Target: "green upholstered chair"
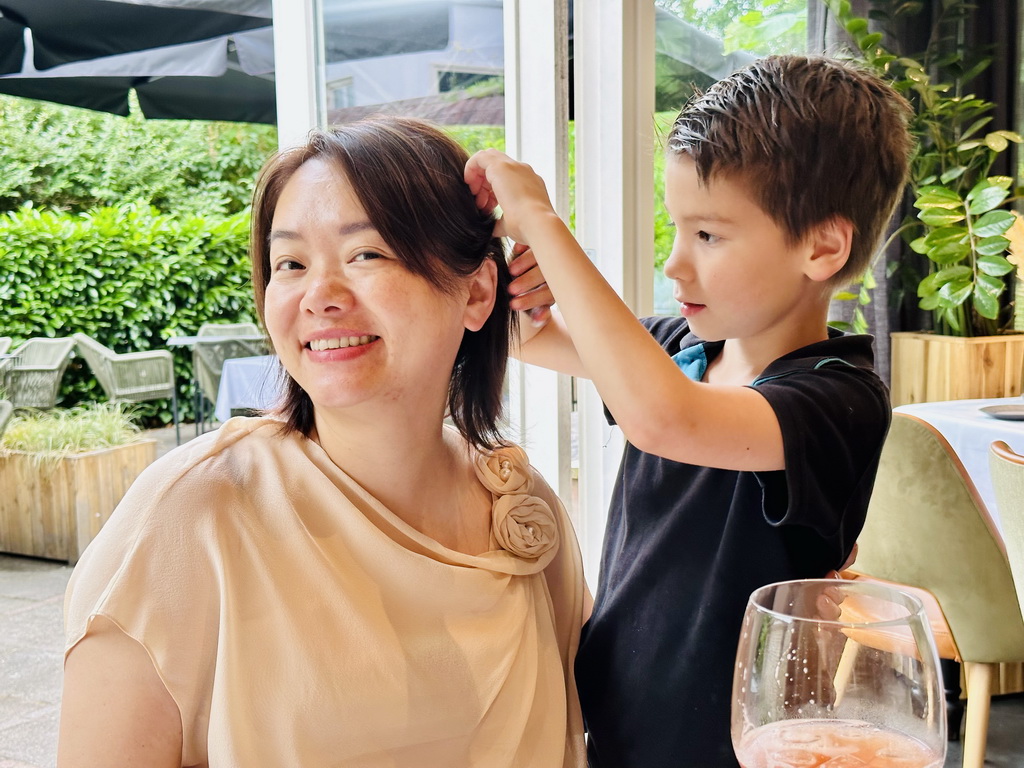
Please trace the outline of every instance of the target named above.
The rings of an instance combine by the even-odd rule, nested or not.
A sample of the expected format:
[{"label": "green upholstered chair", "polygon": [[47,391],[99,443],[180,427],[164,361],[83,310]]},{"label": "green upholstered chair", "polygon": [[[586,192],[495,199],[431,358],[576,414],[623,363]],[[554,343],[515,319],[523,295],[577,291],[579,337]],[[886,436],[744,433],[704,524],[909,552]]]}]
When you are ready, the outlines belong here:
[{"label": "green upholstered chair", "polygon": [[1001,524],[1001,529],[1016,587],[1022,613],[1024,613],[1024,456],[1015,453],[1005,442],[997,441],[990,447],[990,465],[994,490]]},{"label": "green upholstered chair", "polygon": [[124,353],[117,353],[83,332],[73,334],[78,351],[86,361],[111,403],[131,403],[167,399],[171,400],[173,419],[179,444],[180,436],[173,358],[168,350],[154,350]]},{"label": "green upholstered chair", "polygon": [[75,345],[74,338],[44,338],[31,338],[11,353],[18,358],[3,370],[3,386],[6,396],[16,408],[51,408],[55,406],[62,379]]},{"label": "green upholstered chair", "polygon": [[918,588],[934,596],[951,632],[955,660],[963,662],[967,685],[966,725],[963,746],[964,768],[983,768],[993,676],[1001,663],[1024,662],[1024,627],[1013,577],[1003,542],[965,469],[945,439],[931,425],[915,417],[896,412],[883,450],[864,529],[858,540],[858,556],[853,568],[861,574]]}]

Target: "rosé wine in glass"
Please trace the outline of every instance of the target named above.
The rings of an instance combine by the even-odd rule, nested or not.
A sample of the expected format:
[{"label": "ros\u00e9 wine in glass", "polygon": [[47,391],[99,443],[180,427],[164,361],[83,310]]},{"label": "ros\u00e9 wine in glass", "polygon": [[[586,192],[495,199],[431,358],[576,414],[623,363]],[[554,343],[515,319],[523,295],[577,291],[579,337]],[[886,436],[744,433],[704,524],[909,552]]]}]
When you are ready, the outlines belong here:
[{"label": "ros\u00e9 wine in glass", "polygon": [[790,720],[773,723],[748,732],[736,749],[737,759],[744,768],[941,768],[943,759],[935,750],[901,732],[853,721],[824,720]]},{"label": "ros\u00e9 wine in glass", "polygon": [[946,739],[945,702],[935,643],[922,605],[916,597],[891,587],[868,582],[835,580],[807,580],[772,584],[754,591],[748,602],[738,646],[732,697],[732,742],[742,768],[941,768],[945,759]]}]

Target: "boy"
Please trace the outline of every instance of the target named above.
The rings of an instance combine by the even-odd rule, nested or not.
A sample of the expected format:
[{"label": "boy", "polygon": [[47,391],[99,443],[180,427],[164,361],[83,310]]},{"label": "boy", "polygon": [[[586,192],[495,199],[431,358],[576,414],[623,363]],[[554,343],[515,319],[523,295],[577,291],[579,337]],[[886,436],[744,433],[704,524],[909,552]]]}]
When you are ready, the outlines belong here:
[{"label": "boy", "polygon": [[890,414],[887,390],[874,373],[870,337],[847,335],[826,328],[831,293],[865,272],[904,187],[912,144],[906,125],[911,112],[905,100],[876,76],[826,58],[766,57],[713,86],[684,106],[667,139],[666,206],[678,232],[664,272],[673,281],[681,317],[636,320],[596,270],[551,208],[542,182],[530,169],[491,149],[471,157],[465,176],[482,208],[502,207],[504,232],[532,249],[513,261],[515,308],[526,310],[558,302],[559,313],[532,335],[525,322],[521,359],[592,380],[628,440],[610,510],[596,604],[581,641],[576,667],[592,766],[631,768],[736,766],[729,737],[731,683],[736,646],[745,600],[755,588],[774,581],[822,576],[845,563],[860,531]]}]

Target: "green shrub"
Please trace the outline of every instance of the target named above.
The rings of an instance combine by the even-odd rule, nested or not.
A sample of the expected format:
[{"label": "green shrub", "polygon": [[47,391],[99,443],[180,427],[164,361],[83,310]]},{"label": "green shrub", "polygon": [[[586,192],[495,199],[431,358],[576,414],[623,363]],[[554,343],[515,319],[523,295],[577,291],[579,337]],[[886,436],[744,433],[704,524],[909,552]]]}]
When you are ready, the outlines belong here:
[{"label": "green shrub", "polygon": [[[74,214],[38,210],[29,206],[0,215],[0,335],[12,336],[17,344],[32,336],[67,336],[80,330],[119,352],[164,348],[169,336],[194,334],[203,321],[248,322],[253,316],[248,249],[248,211],[228,217],[168,216],[148,206],[131,204]],[[103,392],[82,359],[74,359],[65,374],[59,404],[66,406],[104,398]],[[142,404],[138,411],[145,421],[170,422],[170,404]],[[180,382],[190,381],[192,365],[188,349],[175,349],[175,367]],[[191,414],[191,392],[180,391],[179,402],[184,415]]]},{"label": "green shrub", "polygon": [[75,211],[139,201],[176,214],[230,214],[240,212],[249,204],[256,175],[265,160],[276,147],[276,129],[271,126],[201,121],[146,120],[140,115],[124,117],[8,96],[0,96],[0,211],[16,209],[31,200],[36,207]]}]

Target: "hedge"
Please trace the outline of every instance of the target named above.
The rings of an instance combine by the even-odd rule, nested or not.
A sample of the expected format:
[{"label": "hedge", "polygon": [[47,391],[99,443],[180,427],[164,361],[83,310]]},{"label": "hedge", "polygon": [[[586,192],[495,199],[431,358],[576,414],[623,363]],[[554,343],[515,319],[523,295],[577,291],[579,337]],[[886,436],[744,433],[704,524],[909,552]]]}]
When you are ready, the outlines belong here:
[{"label": "hedge", "polygon": [[[248,211],[225,217],[201,216],[171,217],[149,206],[136,204],[100,208],[75,215],[25,206],[0,216],[0,335],[14,337],[15,345],[32,336],[60,337],[83,331],[118,352],[165,348],[169,336],[194,334],[203,322],[248,322],[254,317],[248,255]],[[59,406],[72,406],[80,402],[104,400],[103,391],[81,358],[74,358],[64,377]],[[173,349],[179,385],[179,403],[183,416],[192,416],[192,391],[186,391],[192,368],[190,350]],[[148,425],[171,421],[169,402],[140,405],[140,415]]]}]

